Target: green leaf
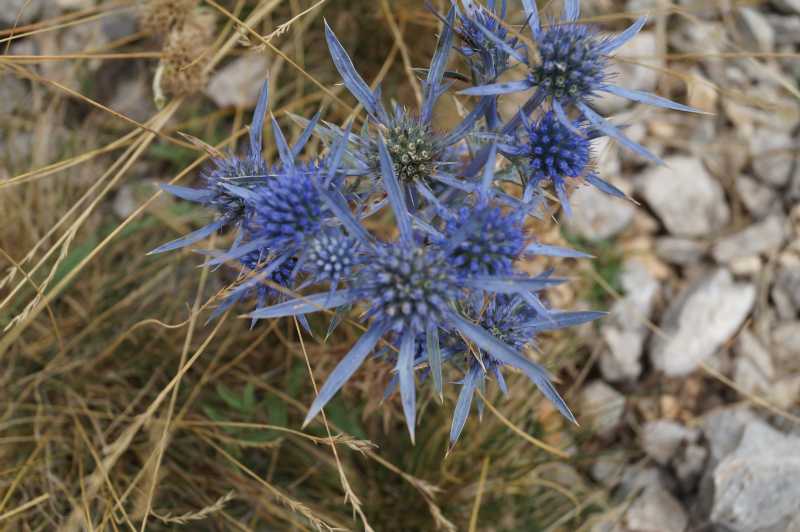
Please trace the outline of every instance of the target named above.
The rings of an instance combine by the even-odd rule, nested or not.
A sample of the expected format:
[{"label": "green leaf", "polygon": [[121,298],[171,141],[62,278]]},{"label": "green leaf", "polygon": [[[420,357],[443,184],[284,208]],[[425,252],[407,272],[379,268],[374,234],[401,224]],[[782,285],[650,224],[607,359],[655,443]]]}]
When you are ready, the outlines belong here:
[{"label": "green leaf", "polygon": [[360,423],[359,415],[361,411],[360,409],[350,408],[346,407],[342,401],[338,398],[329,402],[325,407],[325,411],[330,421],[354,437],[361,439],[368,439],[365,431]]},{"label": "green leaf", "polygon": [[246,413],[250,414],[254,412],[256,404],[255,401],[255,387],[252,382],[248,382],[245,386],[243,393],[243,409]]},{"label": "green leaf", "polygon": [[240,412],[245,411],[243,400],[238,397],[228,388],[220,383],[216,385],[216,390],[221,399],[225,402],[227,406]]},{"label": "green leaf", "polygon": [[269,423],[273,425],[284,427],[288,426],[288,410],[286,404],[276,396],[270,395],[265,400],[268,415]]}]

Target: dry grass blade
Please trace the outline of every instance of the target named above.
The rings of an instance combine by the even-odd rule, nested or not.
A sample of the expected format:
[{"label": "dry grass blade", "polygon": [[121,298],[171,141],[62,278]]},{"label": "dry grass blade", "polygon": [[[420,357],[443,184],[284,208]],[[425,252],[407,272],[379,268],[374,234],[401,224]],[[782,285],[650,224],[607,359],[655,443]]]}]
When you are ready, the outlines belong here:
[{"label": "dry grass blade", "polygon": [[51,495],[49,493],[45,493],[40,495],[29,501],[19,506],[0,515],[0,523],[30,509],[45,501],[49,499]]},{"label": "dry grass blade", "polygon": [[329,524],[315,515],[307,505],[290,497],[274,486],[267,482],[249,468],[233,457],[226,451],[208,438],[200,436],[204,441],[222,455],[222,456],[255,480],[263,487],[277,500],[294,512],[305,517],[316,530],[326,530],[331,531],[335,530],[334,525]]},{"label": "dry grass blade", "polygon": [[[155,247],[205,225],[216,212],[157,190],[160,183],[193,187],[217,167],[211,162],[248,152],[253,91],[269,73],[270,107],[291,147],[304,131],[290,115],[309,116],[322,109],[321,125],[354,123],[355,145],[378,130],[350,94],[325,45],[323,18],[337,34],[369,91],[386,103],[413,110],[422,98],[418,68],[431,58],[449,1],[408,0],[108,0],[43,2],[21,1],[42,10],[24,11],[24,24],[0,30],[1,111],[12,110],[0,127],[0,208],[10,219],[0,230],[0,529],[6,530],[372,530],[589,530],[598,525],[624,526],[638,490],[622,498],[589,475],[613,451],[620,479],[643,453],[634,424],[665,416],[690,425],[703,415],[701,404],[684,405],[679,392],[699,382],[724,403],[742,402],[777,425],[800,422],[796,412],[742,385],[735,372],[704,365],[682,383],[646,369],[647,378],[612,388],[625,395],[624,427],[609,439],[592,433],[594,422],[577,429],[562,420],[523,376],[505,365],[509,395],[502,403],[492,374],[472,399],[467,423],[456,447],[448,446],[460,386],[448,377],[441,397],[418,378],[416,444],[408,443],[400,393],[382,398],[399,347],[388,333],[313,424],[300,428],[321,377],[335,368],[370,324],[357,317],[361,301],[322,342],[335,309],[307,314],[310,333],[295,320],[231,319],[288,299],[306,300],[313,286],[285,287],[236,258],[209,270],[192,249],[147,255]],[[797,121],[797,88],[790,63],[800,57],[792,37],[780,33],[751,50],[740,27],[745,7],[779,30],[787,15],[771,5],[739,0],[720,6],[698,2],[654,8],[642,32],[654,50],[619,55],[620,81],[641,66],[662,95],[719,113],[707,123],[629,105],[619,117],[634,138],[655,141],[665,157],[684,151],[703,162],[722,183],[734,221],[720,231],[737,231],[755,217],[736,180],[761,181],[756,164],[791,155],[795,174],[794,144],[765,151],[729,171],[734,162],[716,163],[713,144],[732,140],[746,148],[758,128]],[[654,209],[608,243],[579,243],[593,252],[608,245],[615,258],[574,283],[545,292],[543,303],[557,309],[588,300],[601,311],[622,298],[615,275],[632,250],[652,258],[664,291],[653,312],[688,279],[691,268],[659,263],[660,214]],[[570,386],[564,395],[571,404],[596,377],[609,347],[595,330],[537,333],[537,359]],[[457,17],[454,50],[447,65],[450,95],[439,99],[431,127],[437,137],[467,116],[477,99],[457,94],[470,83],[469,28]],[[488,28],[525,45],[532,65],[542,60],[518,1],[509,3],[507,16],[487,13]],[[609,1],[582,0],[583,22],[602,22],[601,31],[622,29],[644,12],[608,12]],[[524,227],[544,243],[573,245],[572,225],[558,226],[558,207]],[[772,312],[776,280],[758,277],[758,302],[743,330],[760,333],[761,313]],[[646,167],[609,143],[595,164],[630,175]],[[396,225],[387,209],[364,218],[364,227],[381,241],[392,242]],[[330,139],[315,134],[297,157],[304,165],[331,154]],[[204,322],[214,309],[263,278],[264,303],[251,291],[215,321]],[[267,123],[262,157],[277,174],[282,154]],[[730,28],[712,52],[697,47],[692,37],[718,27]],[[468,342],[472,352],[452,363],[492,371],[485,354]],[[229,249],[236,237],[229,226],[207,237],[218,250]],[[561,11],[564,1],[538,2],[544,25]],[[798,255],[793,247],[790,260],[777,251],[768,261],[776,273]],[[497,111],[506,120],[517,101],[505,94]],[[486,140],[484,129],[464,137],[471,150]],[[793,184],[767,185],[773,196],[793,194]],[[748,264],[721,263],[743,282]],[[642,320],[654,336],[665,336],[656,317]],[[538,270],[557,263],[546,258],[518,266]],[[520,79],[524,65],[516,65],[497,81]],[[677,397],[682,411],[665,415],[667,397]],[[752,112],[755,125],[738,132],[726,122],[748,121]],[[379,192],[364,200],[365,210],[386,201]],[[515,170],[506,160],[497,166],[504,180]],[[431,370],[426,361],[412,366],[419,378]],[[502,184],[507,195],[519,194],[519,182]],[[590,419],[594,409],[576,404],[580,418]],[[677,458],[661,471],[677,475]],[[735,337],[719,351],[736,353]],[[470,157],[458,143],[455,157]]]},{"label": "dry grass blade", "polygon": [[477,528],[478,518],[481,502],[486,484],[486,479],[490,463],[490,459],[487,455],[483,460],[479,479],[478,488],[475,498],[474,504],[471,512],[469,526],[469,532],[476,532]]},{"label": "dry grass blade", "polygon": [[192,522],[206,519],[212,514],[222,511],[227,503],[235,498],[235,494],[231,491],[219,498],[210,505],[195,511],[190,511],[179,515],[175,515],[171,513],[162,513],[154,510],[149,513],[163,523],[170,524],[186,525]]},{"label": "dry grass blade", "polygon": [[[352,489],[350,483],[342,466],[336,446],[333,442],[333,437],[323,408],[321,415],[328,437],[331,442],[330,446],[334,457],[339,475],[342,488],[345,494],[345,502],[349,502],[353,508],[353,512],[358,515],[366,531],[370,532],[373,530],[368,521],[366,516],[363,511],[360,499]],[[298,336],[306,365],[315,395],[318,395],[318,390],[303,339],[298,320],[293,318],[295,329]]]},{"label": "dry grass blade", "polygon": [[483,393],[479,390],[475,390],[486,406],[501,422],[515,433],[525,440],[539,448],[562,459],[566,459],[570,457],[569,453],[554,447],[528,434],[515,425],[494,407],[491,402],[487,400]]}]

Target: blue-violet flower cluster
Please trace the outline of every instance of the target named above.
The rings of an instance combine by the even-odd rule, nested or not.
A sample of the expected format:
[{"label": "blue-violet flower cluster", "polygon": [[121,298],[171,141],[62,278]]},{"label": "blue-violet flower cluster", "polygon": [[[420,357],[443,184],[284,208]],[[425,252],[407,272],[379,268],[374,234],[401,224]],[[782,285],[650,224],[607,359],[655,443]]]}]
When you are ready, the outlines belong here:
[{"label": "blue-violet flower cluster", "polygon": [[[241,301],[255,300],[251,321],[294,316],[310,331],[306,314],[334,310],[332,327],[350,313],[364,323],[365,331],[328,377],[308,411],[308,424],[371,355],[394,364],[387,394],[397,389],[412,442],[415,434],[417,386],[430,378],[435,394],[443,399],[445,384],[460,384],[449,437],[454,445],[466,423],[475,393],[493,380],[506,395],[505,369],[521,371],[568,420],[575,419],[553,384],[548,369],[528,357],[539,333],[592,321],[603,313],[557,311],[548,305],[545,289],[563,282],[548,270],[532,276],[519,266],[533,255],[587,259],[586,254],[537,241],[527,222],[549,204],[570,213],[569,190],[584,182],[616,197],[625,195],[596,174],[591,142],[605,135],[657,163],[658,159],[592,108],[592,98],[604,92],[656,106],[685,112],[693,109],[657,96],[616,86],[608,73],[612,53],[644,27],[643,17],[617,36],[609,37],[580,22],[579,0],[564,0],[561,18],[544,26],[534,0],[519,0],[526,25],[514,27],[505,20],[510,7],[506,0],[452,0],[452,8],[444,15],[433,58],[422,79],[422,100],[418,109],[383,105],[380,88],[371,89],[328,24],[324,30],[333,65],[366,114],[360,131],[314,118],[291,117],[304,128],[291,146],[270,114],[277,161],[263,160],[263,127],[268,111],[269,82],[265,82],[255,110],[246,155],[218,155],[199,188],[163,185],[167,193],[208,207],[215,214],[210,224],[154,250],[153,254],[193,245],[221,230],[235,234],[226,250],[204,251],[210,265],[234,265],[240,273],[217,304],[215,316]],[[463,116],[451,129],[441,129],[433,113],[437,101],[455,86],[458,94],[480,97],[462,99]],[[397,239],[383,241],[365,227],[366,217],[380,217],[387,208],[396,227]],[[531,89],[531,96],[509,116],[501,116],[499,102],[503,95]],[[319,137],[323,148],[318,154],[305,153],[311,136]]]}]

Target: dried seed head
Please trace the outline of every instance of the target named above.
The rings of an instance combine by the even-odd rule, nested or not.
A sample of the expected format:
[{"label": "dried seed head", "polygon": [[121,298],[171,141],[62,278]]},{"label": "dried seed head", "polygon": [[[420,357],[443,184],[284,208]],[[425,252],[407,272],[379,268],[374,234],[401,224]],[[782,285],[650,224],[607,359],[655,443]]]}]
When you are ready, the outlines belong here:
[{"label": "dried seed head", "polygon": [[166,39],[163,52],[161,86],[164,92],[175,96],[192,94],[201,91],[206,85],[208,79],[207,64],[210,57],[208,53],[208,45],[213,40],[216,18],[213,13],[205,9],[195,9],[186,16],[181,24],[173,26]]},{"label": "dried seed head", "polygon": [[141,25],[143,29],[159,36],[166,36],[173,27],[181,26],[198,4],[198,0],[145,0],[140,6],[139,16]]}]

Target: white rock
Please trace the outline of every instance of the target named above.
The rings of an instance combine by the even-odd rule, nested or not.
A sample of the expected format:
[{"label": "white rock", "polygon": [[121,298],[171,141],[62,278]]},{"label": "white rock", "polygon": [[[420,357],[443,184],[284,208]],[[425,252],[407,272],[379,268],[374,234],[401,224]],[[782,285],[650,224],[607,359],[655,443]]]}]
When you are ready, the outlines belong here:
[{"label": "white rock", "polygon": [[700,241],[682,238],[666,236],[656,239],[656,254],[662,259],[670,263],[680,265],[688,265],[698,263],[708,250],[709,246],[705,243]]},{"label": "white rock", "polygon": [[[800,16],[767,15],[767,19],[775,32],[775,40],[777,51],[781,51],[782,46],[792,46],[800,43]],[[790,74],[791,70],[787,69],[785,73]]]},{"label": "white rock", "polygon": [[619,487],[620,495],[627,497],[632,494],[636,494],[649,486],[655,486],[667,490],[674,488],[674,480],[665,472],[664,468],[654,466],[644,467],[637,465],[630,465],[625,470]]},{"label": "white rock", "polygon": [[685,511],[679,502],[666,490],[658,486],[648,486],[643,492],[631,505],[625,515],[624,520],[627,529],[639,532],[684,532],[688,525],[688,518]]},{"label": "white rock", "polygon": [[741,175],[735,181],[735,186],[740,198],[749,212],[756,218],[760,218],[772,211],[777,203],[777,194],[769,187],[752,178]]},{"label": "white rock", "polygon": [[774,354],[782,362],[788,366],[797,367],[800,356],[800,321],[786,321],[777,325],[773,331],[771,340]]},{"label": "white rock", "polygon": [[735,450],[738,446],[745,428],[750,424],[758,421],[756,414],[747,407],[731,407],[713,410],[703,416],[701,428],[709,445],[712,460],[716,463]]},{"label": "white rock", "polygon": [[779,379],[771,384],[768,397],[774,404],[780,408],[787,409],[794,406],[800,396],[800,375],[791,375]]},{"label": "white rock", "polygon": [[757,394],[770,394],[772,381],[775,376],[775,370],[769,354],[753,333],[745,329],[738,336],[734,349],[736,356],[734,363],[734,381],[746,392]]},{"label": "white rock", "polygon": [[23,26],[29,24],[38,18],[41,13],[44,2],[43,0],[4,0],[2,8],[0,11],[0,28],[6,29],[12,27],[15,23],[19,26]]},{"label": "white rock", "polygon": [[794,12],[800,14],[800,0],[771,0],[771,3],[778,9],[785,12]]},{"label": "white rock", "polygon": [[148,85],[143,76],[138,76],[121,80],[115,84],[113,97],[109,105],[110,108],[136,121],[142,123],[148,120],[156,111],[153,101],[151,89]]},{"label": "white rock", "polygon": [[689,444],[673,461],[675,472],[677,477],[687,491],[692,489],[700,474],[702,473],[708,457],[708,451],[703,445],[697,444]]},{"label": "white rock", "polygon": [[682,376],[692,372],[734,334],[749,313],[754,303],[756,291],[754,286],[748,283],[735,283],[727,270],[719,270],[713,275],[703,278],[686,289],[669,307],[661,324],[664,335],[653,335],[653,343],[650,355],[654,366],[671,377]]},{"label": "white rock", "polygon": [[256,104],[259,93],[268,69],[268,59],[264,54],[254,53],[249,53],[236,59],[214,73],[205,90],[206,94],[220,107],[228,107],[251,108]]},{"label": "white rock", "polygon": [[672,235],[694,237],[705,237],[723,227],[729,220],[730,212],[721,186],[706,170],[701,161],[695,158],[676,156],[665,160],[666,165],[653,168],[643,175],[639,184],[644,197]]},{"label": "white rock", "polygon": [[[687,104],[696,109],[710,113],[716,113],[719,96],[719,91],[710,80],[707,79],[699,68],[694,68],[691,73],[691,77],[687,80],[688,88]],[[716,127],[712,121],[704,121],[700,123],[716,131]]]},{"label": "white rock", "polygon": [[628,201],[608,195],[591,186],[583,186],[573,192],[570,198],[573,214],[566,222],[569,229],[590,240],[604,240],[612,237],[626,229],[633,219],[636,208]]},{"label": "white rock", "polygon": [[788,228],[783,214],[775,214],[768,217],[761,222],[753,224],[739,232],[725,237],[717,241],[712,250],[712,254],[718,263],[725,263],[737,258],[750,257],[775,251],[780,248],[788,236]]},{"label": "white rock", "polygon": [[753,158],[753,169],[757,177],[769,185],[776,187],[782,187],[788,184],[791,178],[794,163],[793,154],[796,149],[796,144],[788,132],[780,131],[765,127],[757,128],[749,138],[750,144],[750,151]]},{"label": "white rock", "polygon": [[126,219],[143,203],[151,196],[160,189],[159,183],[151,179],[141,179],[131,183],[127,183],[121,186],[117,192],[112,203],[112,211],[121,219]]},{"label": "white rock", "polygon": [[[611,70],[615,84],[630,89],[652,92],[656,89],[658,78],[658,68],[663,67],[663,60],[659,58],[657,47],[657,40],[654,32],[643,31],[625,44],[615,55],[623,60],[612,63]],[[603,115],[610,115],[621,111],[634,102],[630,100],[605,93],[602,94],[592,102]]]},{"label": "white rock", "polygon": [[736,257],[727,262],[727,265],[730,270],[735,276],[746,277],[753,277],[759,274],[763,271],[763,265],[760,256],[754,256]]},{"label": "white rock", "polygon": [[636,379],[641,372],[641,357],[648,332],[646,320],[650,317],[652,307],[659,290],[659,283],[651,274],[643,263],[635,259],[630,259],[625,262],[620,278],[620,282],[626,295],[612,306],[609,317],[603,323],[602,334],[610,350],[603,354],[600,360],[600,367],[605,379],[613,382]]},{"label": "white rock", "polygon": [[793,312],[800,310],[800,265],[792,265],[781,268],[776,275],[773,290],[781,293],[787,299],[787,303],[791,306]]},{"label": "white rock", "polygon": [[714,503],[711,515],[712,522],[726,526],[737,532],[748,532],[761,530],[787,523],[800,513],[800,459],[800,438],[787,436],[760,421],[747,425],[737,449],[721,461],[714,471]]},{"label": "white rock", "polygon": [[133,188],[129,185],[123,185],[118,191],[113,200],[112,207],[113,212],[121,219],[125,219],[133,213],[137,206],[136,200],[134,195]]},{"label": "white rock", "polygon": [[600,456],[592,465],[591,472],[592,477],[598,482],[608,487],[613,487],[620,481],[627,462],[625,455],[621,453],[609,456],[607,455]]},{"label": "white rock", "polygon": [[667,465],[676,454],[681,446],[689,442],[697,441],[698,434],[696,430],[692,430],[674,421],[663,419],[648,422],[643,425],[641,433],[641,445],[646,454],[661,465]]},{"label": "white rock", "polygon": [[770,53],[774,51],[775,43],[775,33],[772,27],[764,15],[757,10],[749,7],[740,7],[734,11],[737,24],[748,49],[757,49],[761,52]]},{"label": "white rock", "polygon": [[586,425],[601,436],[606,437],[612,435],[621,422],[625,406],[625,400],[624,396],[604,382],[598,380],[589,384],[582,390],[580,399],[581,407],[580,413],[588,419]]}]

